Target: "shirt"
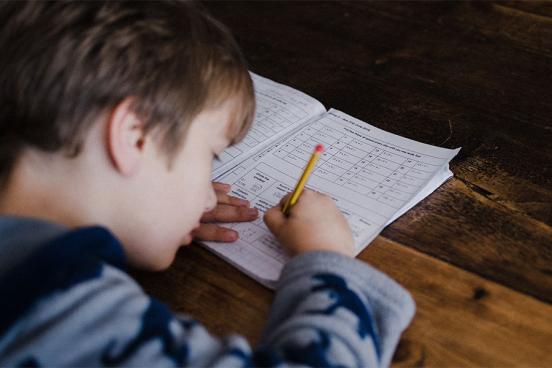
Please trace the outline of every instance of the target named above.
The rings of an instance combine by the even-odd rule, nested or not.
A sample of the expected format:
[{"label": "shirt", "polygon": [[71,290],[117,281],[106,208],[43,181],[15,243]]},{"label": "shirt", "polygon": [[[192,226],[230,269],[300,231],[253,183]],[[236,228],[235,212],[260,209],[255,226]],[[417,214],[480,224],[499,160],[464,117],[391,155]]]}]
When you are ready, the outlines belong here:
[{"label": "shirt", "polygon": [[259,344],[253,347],[240,335],[213,337],[200,323],[189,316],[172,313],[166,305],[147,295],[125,271],[125,254],[120,242],[106,229],[98,226],[73,229],[35,219],[0,216],[0,366],[146,366],[151,367],[196,366],[273,366],[384,367],[389,365],[400,336],[411,320],[416,309],[409,293],[389,277],[363,262],[331,252],[308,252],[294,257],[285,266],[280,277],[263,336]]}]

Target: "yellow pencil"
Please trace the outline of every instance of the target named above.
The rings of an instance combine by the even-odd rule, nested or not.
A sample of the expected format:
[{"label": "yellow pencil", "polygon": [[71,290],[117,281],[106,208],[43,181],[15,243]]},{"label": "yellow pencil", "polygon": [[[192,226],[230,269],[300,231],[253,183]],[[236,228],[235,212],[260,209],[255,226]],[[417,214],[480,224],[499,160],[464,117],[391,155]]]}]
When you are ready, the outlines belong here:
[{"label": "yellow pencil", "polygon": [[309,161],[306,166],[304,171],[297,184],[294,190],[288,200],[285,204],[282,211],[284,215],[288,216],[292,206],[296,203],[318,159],[320,155],[324,150],[324,146],[318,143],[315,148],[313,153]]}]

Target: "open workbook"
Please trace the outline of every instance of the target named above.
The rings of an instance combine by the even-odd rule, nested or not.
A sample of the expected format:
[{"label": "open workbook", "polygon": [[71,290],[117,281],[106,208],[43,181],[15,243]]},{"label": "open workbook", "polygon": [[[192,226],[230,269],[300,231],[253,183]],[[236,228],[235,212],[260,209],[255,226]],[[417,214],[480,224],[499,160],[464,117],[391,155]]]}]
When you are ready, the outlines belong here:
[{"label": "open workbook", "polygon": [[250,201],[252,205],[260,210],[260,217],[254,222],[224,224],[239,232],[239,240],[231,244],[204,242],[206,247],[264,285],[274,288],[282,268],[288,258],[278,242],[265,225],[262,218],[265,211],[279,202],[281,198],[293,189],[313,151],[315,144],[323,144],[325,148],[306,186],[331,196],[346,217],[353,233],[358,254],[389,224],[431,193],[450,177],[449,162],[459,151],[432,146],[389,133],[335,109],[326,110],[319,101],[295,89],[252,74],[257,104],[257,113],[250,131],[241,143],[226,149],[212,171],[214,180],[232,185],[230,194]]}]

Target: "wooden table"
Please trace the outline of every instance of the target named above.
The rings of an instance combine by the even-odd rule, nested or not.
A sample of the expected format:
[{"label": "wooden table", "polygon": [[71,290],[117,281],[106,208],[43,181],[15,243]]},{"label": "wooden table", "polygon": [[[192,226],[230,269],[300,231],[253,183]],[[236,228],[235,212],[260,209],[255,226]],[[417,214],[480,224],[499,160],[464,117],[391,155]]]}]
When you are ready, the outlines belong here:
[{"label": "wooden table", "polygon": [[[391,275],[411,292],[417,304],[417,314],[402,338],[392,364],[398,366],[552,366],[552,124],[552,3],[477,3],[455,2],[423,3],[337,2],[307,3],[222,3],[206,3],[214,15],[232,29],[254,72],[307,92],[324,103],[396,134],[446,148],[463,147],[451,164],[455,177],[384,230],[359,257]],[[135,275],[147,291],[169,304],[174,310],[193,314],[218,335],[234,331],[246,336],[254,344],[259,338],[271,301],[272,293],[197,245],[181,250],[173,267],[164,273]]]}]

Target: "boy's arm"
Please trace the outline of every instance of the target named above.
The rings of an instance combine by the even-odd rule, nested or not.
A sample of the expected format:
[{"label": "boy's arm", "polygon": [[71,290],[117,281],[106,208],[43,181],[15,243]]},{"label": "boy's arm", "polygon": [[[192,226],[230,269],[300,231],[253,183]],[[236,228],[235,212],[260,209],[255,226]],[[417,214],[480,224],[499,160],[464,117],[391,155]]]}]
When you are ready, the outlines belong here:
[{"label": "boy's arm", "polygon": [[[243,337],[231,336],[221,339],[211,336],[203,326],[189,318],[174,315],[165,305],[147,296],[136,283],[113,262],[108,264],[97,262],[99,254],[86,254],[92,247],[111,258],[114,241],[107,232],[97,229],[87,229],[74,232],[63,242],[44,249],[47,256],[39,256],[23,265],[20,274],[0,280],[0,289],[10,291],[13,296],[0,322],[0,366],[242,366],[370,366],[387,365],[399,335],[412,314],[412,305],[407,295],[399,292],[400,288],[381,274],[343,256],[327,252],[311,252],[293,258],[284,271],[262,345],[253,352]],[[65,249],[81,239],[89,239],[90,248],[69,250]],[[354,277],[343,275],[344,268],[350,270]],[[33,287],[40,295],[30,292]],[[97,243],[108,243],[104,248]]]},{"label": "boy's arm", "polygon": [[259,351],[256,355],[258,365],[264,366],[263,353],[268,362],[275,357],[291,363],[313,366],[335,366],[384,367],[389,365],[400,335],[409,323],[414,313],[414,304],[408,292],[384,274],[361,262],[333,252],[321,251],[304,253],[293,258],[286,266],[279,281],[276,295]]},{"label": "boy's arm", "polygon": [[104,348],[101,357],[101,365],[158,365],[164,363],[194,366],[314,366],[385,367],[389,364],[401,333],[408,324],[414,313],[414,305],[410,296],[404,289],[382,273],[356,260],[331,252],[310,252],[294,257],[284,269],[261,344],[253,350],[242,336],[233,335],[220,339],[213,336],[199,323],[187,317],[172,315],[167,307],[143,294],[137,285],[135,297],[126,299],[121,292],[120,305],[128,308],[122,308],[114,319],[128,320],[125,309],[133,310],[132,305],[145,305],[135,322],[138,333],[119,337],[109,350]]},{"label": "boy's arm", "polygon": [[388,366],[401,333],[409,323],[414,313],[414,303],[408,292],[387,276],[364,263],[353,259],[355,251],[354,241],[348,223],[331,198],[313,191],[305,190],[287,217],[280,210],[288,197],[283,198],[280,205],[267,210],[264,221],[288,252],[298,255],[287,264],[281,275],[274,304],[263,341],[263,345],[284,354],[286,359],[312,365]]},{"label": "boy's arm", "polygon": [[[352,251],[345,245],[352,243],[347,226],[339,226],[339,214],[333,204],[316,208],[307,208],[301,207],[295,210],[291,219],[283,217],[278,206],[267,214],[268,224],[280,235],[283,244],[291,245],[292,251],[299,252],[306,250],[327,249],[334,252],[314,252],[292,259],[282,274],[271,316],[263,341],[264,348],[258,349],[252,357],[258,365],[267,365],[271,360],[267,358],[291,361],[313,365],[326,365],[331,361],[344,361],[351,359],[351,365],[388,365],[400,334],[410,320],[414,310],[413,303],[407,292],[382,273],[362,263],[334,253]],[[227,195],[230,185],[214,183],[219,205],[212,213],[207,213],[202,220],[231,221],[252,220],[239,217],[239,210],[248,209],[247,204]],[[325,245],[298,230],[302,213],[307,213],[309,221],[313,219],[313,212],[325,213],[325,219],[331,219],[333,223],[324,226],[319,219],[307,227],[331,229],[338,225],[337,231],[332,230],[332,235],[338,235],[329,244]],[[224,238],[230,230],[214,224],[206,224],[195,233],[196,237],[213,240],[233,240]],[[232,217],[215,216],[217,210],[222,214],[226,211]],[[357,319],[357,325],[348,321],[343,315]],[[341,343],[344,349],[335,357],[337,346]],[[318,331],[314,339],[304,338],[312,334],[314,330]],[[300,239],[295,238],[283,232],[299,235]],[[307,199],[316,195],[306,191]],[[325,300],[325,308],[320,305],[320,298]],[[317,353],[309,350],[318,345]],[[220,239],[216,238],[208,233],[219,234]],[[327,346],[323,349],[324,338]]]}]

